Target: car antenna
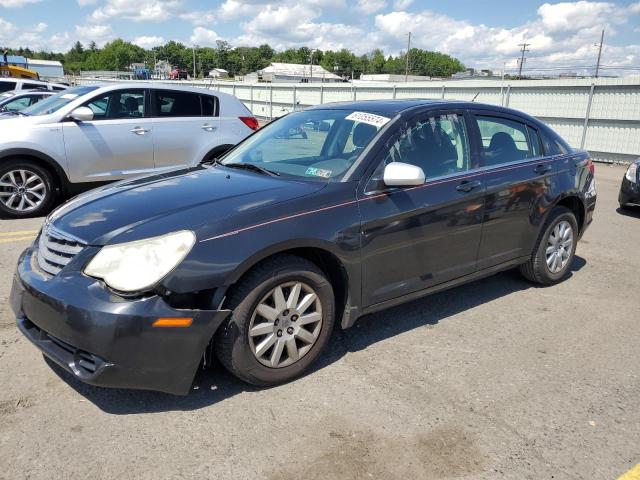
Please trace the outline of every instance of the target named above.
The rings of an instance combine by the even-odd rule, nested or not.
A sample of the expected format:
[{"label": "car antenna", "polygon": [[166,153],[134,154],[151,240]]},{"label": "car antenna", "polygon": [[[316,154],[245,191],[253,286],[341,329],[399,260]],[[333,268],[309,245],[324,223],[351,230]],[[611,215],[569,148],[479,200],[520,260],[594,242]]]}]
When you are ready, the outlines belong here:
[{"label": "car antenna", "polygon": [[471,102],[475,102],[476,99],[480,94],[482,92],[478,91],[471,101]]}]

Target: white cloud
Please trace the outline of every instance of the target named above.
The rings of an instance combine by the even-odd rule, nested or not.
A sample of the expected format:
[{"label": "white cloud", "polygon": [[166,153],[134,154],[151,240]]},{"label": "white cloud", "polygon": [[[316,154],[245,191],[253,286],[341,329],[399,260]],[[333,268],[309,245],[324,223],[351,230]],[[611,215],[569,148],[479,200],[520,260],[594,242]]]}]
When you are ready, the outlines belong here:
[{"label": "white cloud", "polygon": [[198,26],[194,29],[193,33],[190,38],[191,44],[201,46],[215,46],[217,40],[220,40],[221,38],[215,31]]},{"label": "white cloud", "polygon": [[253,14],[260,11],[264,6],[269,6],[273,2],[268,1],[254,0],[225,0],[218,10],[218,16],[224,20],[229,20]]},{"label": "white cloud", "polygon": [[33,29],[34,32],[40,33],[44,32],[47,28],[48,26],[46,23],[42,22],[38,23]]},{"label": "white cloud", "polygon": [[[616,35],[616,26],[627,22],[639,3],[626,7],[606,2],[577,1],[542,5],[538,10],[538,18],[513,28],[494,27],[456,19],[427,10],[415,13],[397,12],[375,15],[375,29],[372,33],[375,43],[389,53],[397,53],[406,48],[406,31],[413,31],[412,44],[417,47],[444,52],[457,57],[470,66],[500,68],[506,62],[512,66],[519,55],[520,44],[526,41],[529,45],[527,68],[546,67],[557,65],[570,67],[595,64],[597,50],[592,44],[599,42],[601,29],[605,28],[609,39]],[[602,60],[608,64],[632,64],[634,58],[637,63],[640,45],[629,45],[625,47],[611,47],[605,44]]]},{"label": "white cloud", "polygon": [[334,50],[346,47],[353,48],[355,44],[364,38],[365,34],[360,27],[338,23],[320,22],[315,21],[321,14],[320,1],[303,3],[270,5],[263,6],[253,17],[250,21],[241,24],[244,33],[231,42],[236,45],[258,45],[266,42],[278,49],[304,45],[313,48],[330,49]]},{"label": "white cloud", "polygon": [[77,0],[78,5],[81,7],[82,7],[95,4],[99,1],[97,0]]},{"label": "white cloud", "polygon": [[187,13],[180,14],[179,17],[184,20],[191,22],[194,26],[204,26],[211,25],[217,22],[218,17],[218,13],[212,9],[207,11],[191,11]]},{"label": "white cloud", "polygon": [[174,17],[178,14],[183,4],[183,0],[107,0],[105,5],[94,10],[90,16],[90,20],[96,22],[103,22],[114,18],[121,19],[125,19],[138,22],[162,22]]},{"label": "white cloud", "polygon": [[363,12],[365,14],[369,15],[379,11],[387,7],[387,2],[384,0],[358,0],[355,8],[359,11]]},{"label": "white cloud", "polygon": [[413,0],[397,0],[394,2],[394,6],[395,10],[401,10],[399,11],[405,10],[410,7],[413,3]]},{"label": "white cloud", "polygon": [[592,2],[583,0],[575,2],[564,2],[553,4],[546,3],[538,8],[538,13],[543,27],[549,32],[564,31],[577,31],[575,30],[601,25],[605,22],[614,22],[618,23],[624,19],[624,10],[612,3],[604,2]]},{"label": "white cloud", "polygon": [[141,47],[146,49],[150,49],[156,46],[162,45],[165,43],[165,39],[160,36],[140,36],[132,39],[131,42]]},{"label": "white cloud", "polygon": [[15,26],[10,22],[5,20],[0,17],[0,40],[5,41],[8,36],[12,34],[15,28]]},{"label": "white cloud", "polygon": [[0,7],[11,8],[21,8],[29,4],[32,4],[39,3],[43,0],[0,0]]},{"label": "white cloud", "polygon": [[109,41],[115,39],[116,36],[111,25],[75,25],[75,37],[85,45],[93,41],[100,47]]}]

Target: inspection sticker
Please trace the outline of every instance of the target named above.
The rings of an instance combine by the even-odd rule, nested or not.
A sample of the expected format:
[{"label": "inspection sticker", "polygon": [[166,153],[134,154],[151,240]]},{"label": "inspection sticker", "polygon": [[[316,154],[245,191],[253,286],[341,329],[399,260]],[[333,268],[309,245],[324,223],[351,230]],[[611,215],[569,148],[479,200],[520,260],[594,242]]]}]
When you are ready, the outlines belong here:
[{"label": "inspection sticker", "polygon": [[332,174],[332,170],[320,169],[319,168],[309,167],[306,171],[305,173],[306,175],[322,177],[323,178],[330,178],[331,174]]},{"label": "inspection sticker", "polygon": [[390,121],[390,118],[370,113],[364,112],[358,112],[356,111],[347,116],[345,120],[351,120],[360,122],[375,126],[375,127],[379,128],[383,126]]}]

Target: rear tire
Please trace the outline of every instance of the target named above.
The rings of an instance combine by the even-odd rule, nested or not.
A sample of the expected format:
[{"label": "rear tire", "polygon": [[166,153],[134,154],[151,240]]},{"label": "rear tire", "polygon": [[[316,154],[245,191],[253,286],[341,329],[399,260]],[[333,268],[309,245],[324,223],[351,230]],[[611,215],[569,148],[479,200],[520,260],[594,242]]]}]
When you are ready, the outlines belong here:
[{"label": "rear tire", "polygon": [[32,160],[7,160],[0,165],[0,211],[5,217],[16,218],[23,218],[44,215],[50,211],[54,201],[55,181],[50,172]]},{"label": "rear tire", "polygon": [[314,264],[302,258],[292,255],[281,255],[268,260],[254,269],[242,279],[229,295],[227,307],[234,312],[219,329],[214,340],[216,356],[228,371],[245,382],[259,386],[269,386],[289,381],[301,375],[319,356],[327,344],[334,325],[335,306],[333,289],[323,272]]},{"label": "rear tire", "polygon": [[570,269],[574,257],[578,235],[578,228],[575,216],[570,210],[564,207],[555,207],[552,211],[540,232],[529,261],[520,266],[520,271],[525,278],[531,282],[546,286],[558,283],[566,276]]}]

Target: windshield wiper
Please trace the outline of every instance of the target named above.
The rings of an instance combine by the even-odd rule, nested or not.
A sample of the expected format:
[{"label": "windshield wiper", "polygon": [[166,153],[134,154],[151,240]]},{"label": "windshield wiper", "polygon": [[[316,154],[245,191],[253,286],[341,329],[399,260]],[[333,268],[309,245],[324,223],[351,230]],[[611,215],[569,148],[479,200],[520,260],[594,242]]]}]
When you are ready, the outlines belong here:
[{"label": "windshield wiper", "polygon": [[223,164],[219,162],[214,163],[219,164],[229,168],[233,168],[249,170],[259,173],[271,176],[280,176],[280,173],[269,170],[254,164],[248,163],[235,163]]}]

